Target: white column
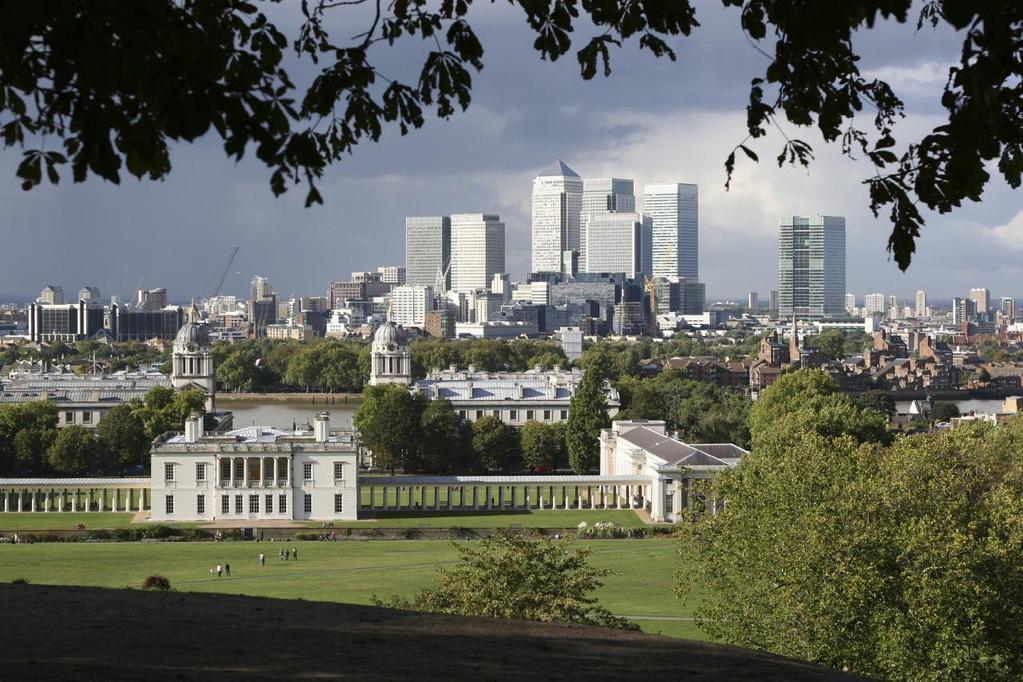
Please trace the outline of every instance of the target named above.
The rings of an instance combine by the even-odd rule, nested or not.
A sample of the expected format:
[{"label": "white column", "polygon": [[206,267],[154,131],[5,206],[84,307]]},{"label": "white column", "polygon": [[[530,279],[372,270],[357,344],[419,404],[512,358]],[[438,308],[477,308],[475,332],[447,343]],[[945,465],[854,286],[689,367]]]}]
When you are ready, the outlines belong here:
[{"label": "white column", "polygon": [[279,468],[280,463],[279,458],[274,457],[272,461],[273,461],[272,474],[273,472],[273,487],[277,489],[279,482]]},{"label": "white column", "polygon": [[381,510],[388,510],[388,486],[384,485],[381,486],[382,492],[382,503]]},{"label": "white column", "polygon": [[50,512],[51,491],[45,491],[43,501],[44,501],[44,505],[43,512]]},{"label": "white column", "polygon": [[491,495],[490,490],[490,486],[488,485],[484,487],[485,492],[486,506],[486,510],[491,510],[493,507]]},{"label": "white column", "polygon": [[8,491],[4,491],[3,496],[3,512],[9,512],[10,496],[11,493]]},{"label": "white column", "polygon": [[619,510],[623,508],[622,503],[622,496],[621,492],[622,490],[622,486],[615,485],[614,488],[615,490],[616,506]]},{"label": "white column", "polygon": [[249,477],[249,471],[248,462],[249,458],[247,457],[242,458],[243,476],[243,487],[248,489]]},{"label": "white column", "polygon": [[505,487],[503,484],[498,487],[498,505],[499,509],[504,509],[505,499]]}]

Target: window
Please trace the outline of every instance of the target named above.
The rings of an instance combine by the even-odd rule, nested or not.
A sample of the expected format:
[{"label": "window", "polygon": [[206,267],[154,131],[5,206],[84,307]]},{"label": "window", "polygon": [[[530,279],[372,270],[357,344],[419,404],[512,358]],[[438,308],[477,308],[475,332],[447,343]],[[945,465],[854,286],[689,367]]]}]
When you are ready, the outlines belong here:
[{"label": "window", "polygon": [[174,499],[172,495],[167,495],[165,498],[165,513],[169,515],[174,514]]},{"label": "window", "polygon": [[243,496],[239,494],[235,496],[235,514],[239,514],[239,515],[243,513]]},{"label": "window", "polygon": [[477,410],[476,413],[476,418],[477,420],[482,418],[484,414],[482,410]]},{"label": "window", "polygon": [[312,513],[312,494],[304,494],[304,513]]},{"label": "window", "polygon": [[164,467],[165,475],[165,481],[174,481],[174,464],[168,463]]},{"label": "window", "polygon": [[334,513],[343,513],[343,494],[334,494]]},{"label": "window", "polygon": [[467,414],[466,410],[459,410],[459,415],[464,419],[466,418]]},{"label": "window", "polygon": [[92,413],[88,411],[84,411],[82,414],[82,422],[85,423],[91,423],[92,421]]},{"label": "window", "polygon": [[278,513],[282,514],[287,513],[287,495],[278,495]]},{"label": "window", "polygon": [[231,476],[231,460],[227,459],[220,459],[221,465],[221,471],[220,478],[225,481],[230,480]]},{"label": "window", "polygon": [[303,463],[303,477],[305,481],[310,481],[313,479],[312,472],[312,463]]},{"label": "window", "polygon": [[205,507],[206,495],[197,495],[197,514],[202,515],[206,514]]},{"label": "window", "polygon": [[551,419],[551,410],[545,410],[544,409],[543,414],[544,421],[550,421]]},{"label": "window", "polygon": [[272,514],[273,512],[273,495],[267,494],[265,496],[264,509],[265,513]]},{"label": "window", "polygon": [[492,410],[491,412],[492,416],[499,418],[500,418],[500,411],[498,410]]},{"label": "window", "polygon": [[568,410],[561,410],[560,413],[560,418],[562,421],[567,420],[568,416]]},{"label": "window", "polygon": [[64,419],[65,423],[69,423],[70,424],[74,423],[74,412],[68,411],[64,413]]},{"label": "window", "polygon": [[532,410],[527,410],[526,413],[526,417],[527,421],[529,420],[533,420],[534,418],[534,411]]},{"label": "window", "polygon": [[259,495],[254,494],[249,496],[249,513],[259,513]]},{"label": "window", "polygon": [[230,514],[230,500],[229,495],[221,495],[221,514]]},{"label": "window", "polygon": [[196,463],[196,481],[206,481],[206,464],[202,463]]},{"label": "window", "polygon": [[509,415],[509,417],[510,421],[514,421],[518,420],[518,411],[516,410],[510,410]]},{"label": "window", "polygon": [[343,462],[336,461],[334,464],[334,480],[343,480],[343,472],[344,466]]}]

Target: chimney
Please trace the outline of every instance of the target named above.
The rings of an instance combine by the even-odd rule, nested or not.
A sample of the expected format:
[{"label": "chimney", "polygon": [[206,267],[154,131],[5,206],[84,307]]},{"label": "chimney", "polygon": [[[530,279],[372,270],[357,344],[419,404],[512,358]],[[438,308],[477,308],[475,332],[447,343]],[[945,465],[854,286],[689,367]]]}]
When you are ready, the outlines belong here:
[{"label": "chimney", "polygon": [[324,443],[328,441],[330,432],[329,425],[329,414],[325,411],[324,411],[317,414],[314,421],[314,441]]},{"label": "chimney", "polygon": [[185,419],[185,430],[184,441],[187,443],[198,443],[203,434],[203,419],[200,413],[194,411]]}]

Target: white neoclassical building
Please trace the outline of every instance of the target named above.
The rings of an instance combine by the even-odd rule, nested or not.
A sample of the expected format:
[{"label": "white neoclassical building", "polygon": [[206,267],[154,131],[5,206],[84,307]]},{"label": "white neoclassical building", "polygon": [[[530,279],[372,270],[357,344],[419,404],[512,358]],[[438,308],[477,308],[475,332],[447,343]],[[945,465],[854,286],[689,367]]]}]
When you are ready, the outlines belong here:
[{"label": "white neoclassical building", "polygon": [[209,332],[209,325],[201,321],[199,311],[193,302],[186,312],[186,323],[179,329],[173,344],[172,359],[171,384],[175,389],[182,390],[195,387],[204,390],[207,395],[205,410],[211,414],[215,408],[215,379],[212,349]]},{"label": "white neoclassical building", "polygon": [[602,430],[600,438],[600,476],[640,476],[649,479],[647,507],[652,519],[659,522],[674,522],[683,509],[692,513],[698,501],[712,513],[716,513],[719,502],[712,499],[700,499],[703,492],[699,482],[712,479],[722,471],[736,466],[747,451],[731,443],[703,444],[688,444],[668,435],[664,421],[625,420],[614,422],[611,428]]},{"label": "white neoclassical building", "polygon": [[327,412],[316,415],[313,432],[288,431],[267,427],[248,427],[224,433],[208,434],[203,432],[201,416],[195,413],[186,420],[185,433],[168,433],[155,440],[151,452],[151,520],[156,521],[282,520],[355,520],[358,512],[358,445],[354,432],[331,432]]},{"label": "white neoclassical building", "polygon": [[404,329],[389,319],[375,330],[371,347],[371,362],[370,385],[396,384],[408,386],[412,379],[411,354],[407,335]]}]

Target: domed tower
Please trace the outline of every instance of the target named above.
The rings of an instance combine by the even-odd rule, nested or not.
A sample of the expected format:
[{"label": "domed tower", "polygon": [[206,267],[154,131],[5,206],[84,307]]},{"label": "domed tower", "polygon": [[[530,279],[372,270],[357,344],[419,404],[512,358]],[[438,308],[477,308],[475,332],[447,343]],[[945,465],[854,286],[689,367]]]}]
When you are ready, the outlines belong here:
[{"label": "domed tower", "polygon": [[370,385],[392,384],[411,385],[411,356],[407,336],[403,328],[389,319],[375,331],[371,348],[371,372]]},{"label": "domed tower", "polygon": [[178,390],[196,387],[204,389],[207,395],[205,408],[207,412],[213,412],[215,405],[215,383],[212,351],[207,324],[200,321],[199,313],[193,302],[186,313],[186,322],[179,330],[173,343],[171,385]]}]

